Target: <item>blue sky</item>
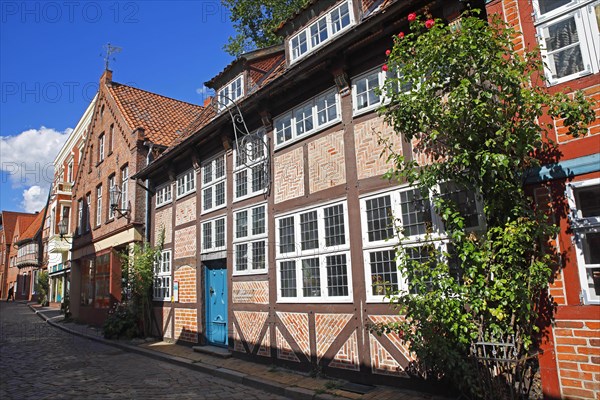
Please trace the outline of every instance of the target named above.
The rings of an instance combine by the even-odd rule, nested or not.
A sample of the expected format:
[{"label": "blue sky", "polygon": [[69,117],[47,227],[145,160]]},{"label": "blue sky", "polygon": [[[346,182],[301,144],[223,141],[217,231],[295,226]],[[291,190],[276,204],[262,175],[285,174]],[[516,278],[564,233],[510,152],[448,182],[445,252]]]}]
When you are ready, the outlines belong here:
[{"label": "blue sky", "polygon": [[0,0],[0,210],[35,211],[45,202],[52,175],[51,164],[70,130],[74,127],[97,90],[99,78],[104,68],[103,53],[105,44],[110,43],[123,49],[111,63],[113,80],[195,104],[202,104],[204,98],[203,83],[221,71],[233,59],[221,49],[233,31],[227,10],[221,6],[219,0],[193,1],[14,1]]}]

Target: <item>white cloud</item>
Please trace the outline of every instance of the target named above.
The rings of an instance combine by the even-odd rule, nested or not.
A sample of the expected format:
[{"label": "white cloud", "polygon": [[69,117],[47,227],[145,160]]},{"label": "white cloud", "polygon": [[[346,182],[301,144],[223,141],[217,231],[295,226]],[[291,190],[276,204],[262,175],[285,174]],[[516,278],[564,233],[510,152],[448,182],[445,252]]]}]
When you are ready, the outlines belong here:
[{"label": "white cloud", "polygon": [[43,189],[39,186],[35,185],[23,191],[23,199],[21,205],[26,212],[32,213],[36,211],[40,211],[46,204],[48,191]]},{"label": "white cloud", "polygon": [[53,180],[54,170],[53,163],[54,159],[72,131],[69,127],[61,132],[43,126],[39,129],[30,129],[13,136],[0,136],[0,170],[7,175],[13,188],[25,188],[21,205],[27,211],[38,211],[45,204],[47,193]]}]

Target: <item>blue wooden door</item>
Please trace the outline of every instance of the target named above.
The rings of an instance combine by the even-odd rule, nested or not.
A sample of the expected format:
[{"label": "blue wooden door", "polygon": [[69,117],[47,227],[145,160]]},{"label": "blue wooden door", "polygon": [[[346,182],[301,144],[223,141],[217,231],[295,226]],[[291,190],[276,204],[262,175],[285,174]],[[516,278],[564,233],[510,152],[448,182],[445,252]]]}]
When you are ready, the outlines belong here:
[{"label": "blue wooden door", "polygon": [[226,347],[228,342],[227,327],[227,300],[228,296],[227,291],[227,270],[224,268],[214,268],[206,267],[206,308],[207,340],[209,344]]}]

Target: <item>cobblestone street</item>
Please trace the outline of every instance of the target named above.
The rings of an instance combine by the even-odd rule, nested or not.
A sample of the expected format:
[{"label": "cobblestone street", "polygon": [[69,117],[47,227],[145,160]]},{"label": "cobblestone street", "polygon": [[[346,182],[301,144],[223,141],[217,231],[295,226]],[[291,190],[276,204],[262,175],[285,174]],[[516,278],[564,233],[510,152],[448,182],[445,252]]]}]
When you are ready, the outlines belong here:
[{"label": "cobblestone street", "polygon": [[4,400],[15,399],[208,399],[284,399],[277,396],[191,370],[127,352],[86,339],[71,335],[47,324],[34,314],[25,304],[1,302],[0,307],[0,398]]}]

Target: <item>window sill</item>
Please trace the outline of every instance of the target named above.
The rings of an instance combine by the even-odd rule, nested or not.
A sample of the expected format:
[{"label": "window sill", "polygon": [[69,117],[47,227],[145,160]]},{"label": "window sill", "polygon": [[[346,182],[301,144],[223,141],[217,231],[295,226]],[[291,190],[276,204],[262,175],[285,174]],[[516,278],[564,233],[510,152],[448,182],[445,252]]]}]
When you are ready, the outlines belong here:
[{"label": "window sill", "polygon": [[192,194],[196,193],[196,189],[194,189],[194,190],[177,195],[176,200],[178,201],[186,197],[187,197]]},{"label": "window sill", "polygon": [[220,206],[208,209],[202,209],[201,211],[201,215],[203,215],[211,213],[215,211],[217,211],[222,209],[226,207],[226,203],[222,205],[220,205]]},{"label": "window sill", "polygon": [[232,276],[246,276],[259,275],[263,275],[268,273],[267,268],[259,270],[241,271],[232,271]]}]

